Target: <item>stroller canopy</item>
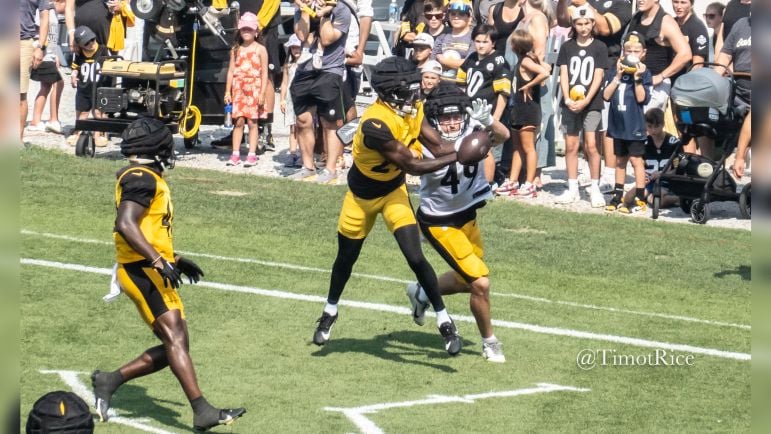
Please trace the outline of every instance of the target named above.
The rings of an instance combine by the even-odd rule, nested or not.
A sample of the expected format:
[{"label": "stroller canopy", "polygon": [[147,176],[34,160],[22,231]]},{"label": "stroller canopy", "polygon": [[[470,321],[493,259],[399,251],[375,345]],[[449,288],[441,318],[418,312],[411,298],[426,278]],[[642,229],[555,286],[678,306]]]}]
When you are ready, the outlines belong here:
[{"label": "stroller canopy", "polygon": [[722,76],[714,70],[708,67],[704,67],[699,69],[691,71],[679,77],[672,87],[671,96],[675,104],[682,107],[700,107],[715,108],[724,116],[727,112],[729,107],[731,95],[731,85],[729,79]]}]

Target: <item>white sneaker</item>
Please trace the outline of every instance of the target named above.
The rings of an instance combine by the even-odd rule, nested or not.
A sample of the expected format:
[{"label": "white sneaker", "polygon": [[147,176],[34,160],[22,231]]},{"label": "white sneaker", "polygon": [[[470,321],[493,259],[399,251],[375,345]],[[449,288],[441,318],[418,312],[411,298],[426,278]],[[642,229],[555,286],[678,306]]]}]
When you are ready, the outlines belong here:
[{"label": "white sneaker", "polygon": [[555,199],[555,203],[560,204],[569,204],[577,202],[581,199],[578,191],[572,191],[569,189],[565,191]]},{"label": "white sneaker", "polygon": [[51,121],[45,123],[45,130],[51,132],[58,134],[62,134],[62,128],[60,122],[56,121],[51,122]]},{"label": "white sneaker", "polygon": [[592,208],[603,208],[607,205],[604,197],[599,188],[600,187],[595,188],[591,188],[590,195],[590,200]]},{"label": "white sneaker", "polygon": [[337,174],[331,172],[326,168],[318,172],[316,179],[316,183],[321,184],[337,184]]},{"label": "white sneaker", "polygon": [[499,340],[488,344],[483,342],[483,346],[482,355],[488,362],[503,363],[506,361],[505,357],[502,350],[502,344]]},{"label": "white sneaker", "polygon": [[26,126],[25,130],[29,132],[41,132],[45,131],[45,123],[41,122],[37,124],[31,124],[31,123]]},{"label": "white sneaker", "polygon": [[302,168],[293,174],[287,177],[290,179],[301,180],[309,178],[316,175],[316,171],[314,170],[308,169],[303,166]]},{"label": "white sneaker", "polygon": [[407,285],[406,292],[412,306],[412,314],[414,322],[419,326],[423,326],[425,323],[425,312],[428,307],[428,303],[421,302],[417,297],[421,287],[418,282],[412,282]]}]

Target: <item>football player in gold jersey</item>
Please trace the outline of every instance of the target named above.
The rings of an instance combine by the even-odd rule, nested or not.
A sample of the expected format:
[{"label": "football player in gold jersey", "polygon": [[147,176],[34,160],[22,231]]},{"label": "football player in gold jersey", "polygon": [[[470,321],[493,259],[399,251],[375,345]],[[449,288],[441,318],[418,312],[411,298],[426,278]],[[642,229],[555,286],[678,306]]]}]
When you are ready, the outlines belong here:
[{"label": "football player in gold jersey", "polygon": [[333,266],[327,300],[313,337],[315,345],[324,345],[329,339],[331,329],[338,316],[337,305],[365,240],[377,217],[381,213],[388,228],[393,234],[410,267],[425,290],[437,316],[437,324],[445,343],[445,348],[450,355],[458,355],[462,346],[461,340],[438,291],[436,274],[421,250],[419,231],[405,185],[405,173],[417,175],[434,171],[455,162],[457,157],[453,149],[436,159],[420,160],[422,146],[420,142],[441,143],[437,136],[430,136],[431,132],[438,134],[423,119],[422,105],[419,100],[421,75],[413,63],[403,58],[391,57],[385,59],[375,66],[370,82],[378,97],[377,101],[364,112],[353,141],[353,164],[348,175],[349,190],[345,196],[338,223],[338,252]]},{"label": "football player in gold jersey", "polygon": [[151,374],[169,366],[181,385],[193,409],[193,425],[196,430],[205,430],[214,426],[230,423],[245,413],[245,409],[217,409],[207,402],[199,388],[193,364],[189,354],[189,340],[183,305],[176,289],[182,282],[181,274],[186,275],[192,284],[205,274],[195,263],[174,253],[172,242],[172,225],[174,213],[169,187],[163,177],[164,169],[173,167],[173,137],[163,122],[152,119],[139,119],[128,126],[122,136],[121,151],[132,164],[118,171],[115,195],[117,214],[113,236],[116,248],[117,278],[122,290],[135,304],[141,316],[163,344],[148,349],[138,357],[113,372],[95,371],[91,376],[96,400],[95,407],[102,421],[107,421],[111,397],[120,385],[135,378]]}]

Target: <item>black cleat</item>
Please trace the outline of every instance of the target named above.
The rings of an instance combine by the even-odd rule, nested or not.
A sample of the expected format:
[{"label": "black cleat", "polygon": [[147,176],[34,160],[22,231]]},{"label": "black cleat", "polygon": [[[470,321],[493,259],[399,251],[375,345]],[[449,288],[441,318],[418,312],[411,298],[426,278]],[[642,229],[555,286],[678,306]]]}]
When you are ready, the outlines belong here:
[{"label": "black cleat", "polygon": [[92,373],[91,377],[95,400],[95,408],[101,422],[107,422],[109,418],[108,411],[109,411],[111,398],[114,391],[107,384],[105,377],[107,374],[97,370]]},{"label": "black cleat", "polygon": [[237,408],[235,409],[220,409],[213,415],[203,414],[205,415],[200,415],[194,414],[194,430],[198,432],[203,432],[220,425],[229,425],[246,413],[246,408]]},{"label": "black cleat", "polygon": [[439,327],[439,330],[445,342],[445,348],[449,355],[454,356],[460,352],[462,348],[462,341],[453,322],[450,321],[442,323]]},{"label": "black cleat", "polygon": [[336,321],[338,315],[333,316],[326,312],[323,312],[321,317],[317,320],[318,324],[314,333],[313,337],[313,341],[315,345],[322,346],[329,340],[332,327]]}]

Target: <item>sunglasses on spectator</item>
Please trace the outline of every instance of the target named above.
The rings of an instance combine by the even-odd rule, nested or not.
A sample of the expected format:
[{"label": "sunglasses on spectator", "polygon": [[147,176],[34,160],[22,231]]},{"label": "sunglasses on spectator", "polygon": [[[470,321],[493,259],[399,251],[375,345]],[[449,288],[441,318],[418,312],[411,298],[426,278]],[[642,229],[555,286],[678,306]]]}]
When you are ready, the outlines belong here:
[{"label": "sunglasses on spectator", "polygon": [[717,14],[711,13],[705,13],[704,16],[707,19],[715,19],[717,16]]},{"label": "sunglasses on spectator", "polygon": [[456,3],[451,3],[449,6],[449,11],[451,15],[454,13],[464,14],[469,15],[471,14],[471,8],[466,4],[465,3],[455,2]]},{"label": "sunglasses on spectator", "polygon": [[435,19],[440,20],[443,18],[444,14],[443,12],[438,12],[440,13],[425,13],[424,15],[427,20]]}]

